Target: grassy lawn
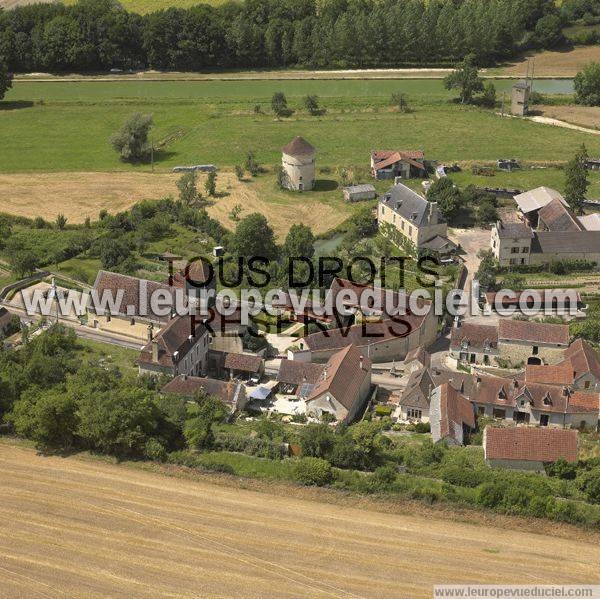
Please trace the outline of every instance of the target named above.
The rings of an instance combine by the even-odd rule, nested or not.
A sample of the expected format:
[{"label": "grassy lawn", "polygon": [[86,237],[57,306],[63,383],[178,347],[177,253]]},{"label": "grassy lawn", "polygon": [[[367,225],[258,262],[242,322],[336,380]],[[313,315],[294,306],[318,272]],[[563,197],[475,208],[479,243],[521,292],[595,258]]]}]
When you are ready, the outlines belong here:
[{"label": "grassy lawn", "polygon": [[107,366],[117,366],[125,374],[130,374],[137,375],[138,369],[134,362],[139,356],[139,352],[135,350],[101,342],[79,338],[78,343],[80,348],[79,353],[82,360],[88,362],[96,362],[102,359]]},{"label": "grassy lawn", "polygon": [[[295,135],[301,134],[318,148],[318,165],[366,165],[372,148],[421,148],[430,157],[443,161],[464,160],[493,160],[504,155],[534,161],[563,161],[585,140],[592,154],[600,154],[600,139],[586,134],[514,119],[501,119],[491,112],[450,103],[451,94],[444,90],[441,81],[313,80],[309,81],[189,82],[92,82],[70,83],[17,82],[6,97],[5,110],[0,110],[0,122],[6,141],[0,150],[0,172],[99,170],[148,170],[148,166],[131,166],[121,163],[108,141],[127,116],[136,111],[152,113],[154,117],[154,143],[161,148],[157,155],[157,169],[168,169],[178,164],[210,162],[223,167],[243,163],[247,149],[253,149],[260,162],[273,166],[280,158],[280,148]],[[304,95],[315,92],[329,112],[323,117],[312,117],[300,110],[289,119],[277,120],[271,114],[256,115],[252,109],[258,104],[268,111],[271,95],[278,90],[286,92],[290,106],[299,110]],[[404,91],[415,111],[409,114],[399,114],[390,110],[389,97],[393,91]],[[498,82],[498,89],[508,88],[511,82]]]}]

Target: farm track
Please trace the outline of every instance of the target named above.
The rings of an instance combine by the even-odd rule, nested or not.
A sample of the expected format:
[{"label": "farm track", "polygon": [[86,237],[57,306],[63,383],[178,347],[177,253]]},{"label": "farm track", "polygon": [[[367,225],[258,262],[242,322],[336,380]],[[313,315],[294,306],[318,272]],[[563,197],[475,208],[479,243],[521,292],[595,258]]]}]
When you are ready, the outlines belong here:
[{"label": "farm track", "polygon": [[41,457],[29,449],[4,442],[0,444],[0,514],[4,529],[0,539],[1,597],[109,597],[431,597],[431,584],[449,582],[600,583],[598,542],[592,535],[575,539],[557,538],[503,528],[448,521],[431,517],[383,513],[298,498],[292,493],[278,495],[218,485],[203,480],[189,481],[84,458]]}]

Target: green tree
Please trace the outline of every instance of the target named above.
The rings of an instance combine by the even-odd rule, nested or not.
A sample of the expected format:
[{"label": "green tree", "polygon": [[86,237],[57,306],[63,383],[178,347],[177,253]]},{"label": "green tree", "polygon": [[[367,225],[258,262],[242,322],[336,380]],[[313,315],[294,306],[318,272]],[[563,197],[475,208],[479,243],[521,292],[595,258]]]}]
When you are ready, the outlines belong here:
[{"label": "green tree", "polygon": [[454,71],[446,76],[444,80],[445,87],[450,90],[455,89],[459,89],[459,98],[462,103],[472,103],[474,94],[483,91],[483,81],[479,76],[475,61],[474,55],[471,54],[466,56]]},{"label": "green tree", "polygon": [[600,106],[600,62],[591,62],[584,67],[576,76],[574,80],[575,96],[577,103],[590,106]]},{"label": "green tree", "polygon": [[179,198],[182,204],[189,206],[194,206],[198,204],[201,199],[197,189],[197,173],[194,171],[189,171],[182,174],[182,175],[178,180],[176,184],[179,191]]},{"label": "green tree", "polygon": [[407,100],[406,94],[401,92],[395,92],[391,94],[391,98],[390,100],[392,105],[397,107],[399,112],[409,112],[409,108]]},{"label": "green tree", "polygon": [[266,218],[260,213],[253,213],[243,218],[237,225],[235,232],[232,237],[232,252],[236,255],[248,258],[257,257],[263,257],[270,260],[276,258],[278,252],[273,231],[269,225]]},{"label": "green tree", "polygon": [[280,117],[285,116],[290,116],[292,113],[288,106],[286,97],[283,92],[275,92],[272,97],[271,104],[272,109],[276,116]]},{"label": "green tree", "polygon": [[152,123],[152,116],[138,113],[134,113],[124,123],[120,131],[111,138],[111,142],[115,150],[119,153],[122,160],[135,163],[147,159],[150,151],[150,147],[148,141],[148,136]]},{"label": "green tree", "polygon": [[316,116],[322,114],[322,110],[319,105],[318,97],[315,95],[308,95],[303,98],[303,103],[306,109],[311,115]]},{"label": "green tree", "polygon": [[59,213],[56,218],[56,225],[59,230],[64,230],[65,227],[67,223],[67,219],[64,214],[60,213]]},{"label": "green tree", "polygon": [[475,275],[475,279],[479,281],[480,286],[482,290],[493,289],[495,284],[498,265],[491,249],[489,250],[480,250],[478,256],[481,260],[477,273]]},{"label": "green tree", "polygon": [[573,211],[577,214],[582,214],[584,202],[589,184],[588,175],[586,164],[588,157],[586,146],[583,143],[576,155],[567,163],[565,170],[565,198]]},{"label": "green tree", "polygon": [[117,238],[108,238],[108,237],[101,240],[100,245],[100,250],[99,255],[103,269],[113,270],[131,258],[131,248],[125,239]]},{"label": "green tree", "polygon": [[327,424],[319,423],[311,423],[301,430],[299,440],[303,455],[318,458],[329,458],[335,442],[334,436],[332,430]]},{"label": "green tree", "polygon": [[290,228],[284,242],[283,248],[283,252],[286,257],[305,257],[310,259],[314,254],[314,246],[315,238],[309,226],[299,223],[295,223]]},{"label": "green tree", "polygon": [[563,24],[561,18],[556,14],[549,13],[538,20],[535,27],[535,37],[538,44],[541,48],[551,49],[556,47],[565,43],[565,38],[562,32]]},{"label": "green tree", "polygon": [[2,100],[7,92],[12,86],[12,74],[8,72],[7,66],[5,62],[0,55],[0,100]]},{"label": "green tree", "polygon": [[196,403],[189,410],[189,417],[185,422],[183,430],[184,436],[189,447],[197,449],[206,449],[211,447],[214,442],[213,424],[223,419],[226,415],[226,411],[222,403],[214,397],[206,395],[204,392],[200,392],[196,398]]},{"label": "green tree", "polygon": [[25,277],[34,273],[39,266],[40,262],[36,254],[30,250],[24,249],[19,249],[8,254],[8,261],[12,271],[19,277]]},{"label": "green tree", "polygon": [[258,162],[256,161],[254,153],[250,150],[247,155],[245,162],[245,168],[253,177],[258,175],[260,171],[260,167]]},{"label": "green tree", "polygon": [[458,188],[448,176],[435,180],[427,192],[427,199],[431,202],[437,202],[439,208],[441,212],[448,221],[452,221],[457,216],[462,204],[461,194]]},{"label": "green tree", "polygon": [[488,108],[494,108],[496,105],[496,89],[493,83],[489,81],[485,86],[481,100],[482,105]]},{"label": "green tree", "polygon": [[205,182],[205,190],[209,196],[215,196],[216,192],[216,188],[217,174],[215,171],[210,171]]}]

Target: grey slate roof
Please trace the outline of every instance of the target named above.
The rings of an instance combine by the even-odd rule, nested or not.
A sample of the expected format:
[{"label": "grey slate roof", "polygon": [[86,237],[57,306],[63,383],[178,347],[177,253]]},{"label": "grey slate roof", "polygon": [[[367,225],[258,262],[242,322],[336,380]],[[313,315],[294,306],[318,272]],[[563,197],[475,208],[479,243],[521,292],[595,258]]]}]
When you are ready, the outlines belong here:
[{"label": "grey slate roof", "polygon": [[343,187],[344,191],[348,191],[350,193],[358,193],[371,192],[375,192],[375,187],[370,184],[360,184],[356,185]]},{"label": "grey slate roof", "polygon": [[499,238],[511,238],[515,239],[520,238],[532,238],[534,235],[532,229],[524,223],[520,222],[505,222],[499,221],[497,224],[497,229]]},{"label": "grey slate roof", "polygon": [[437,214],[437,223],[441,223],[445,222],[438,208],[437,203],[431,203],[403,184],[399,183],[391,188],[379,201],[384,205],[403,217],[408,221],[413,223],[418,227],[427,225],[430,220],[429,209]]},{"label": "grey slate roof", "polygon": [[531,248],[531,253],[600,253],[600,231],[548,231],[546,232],[537,232],[534,237]]}]

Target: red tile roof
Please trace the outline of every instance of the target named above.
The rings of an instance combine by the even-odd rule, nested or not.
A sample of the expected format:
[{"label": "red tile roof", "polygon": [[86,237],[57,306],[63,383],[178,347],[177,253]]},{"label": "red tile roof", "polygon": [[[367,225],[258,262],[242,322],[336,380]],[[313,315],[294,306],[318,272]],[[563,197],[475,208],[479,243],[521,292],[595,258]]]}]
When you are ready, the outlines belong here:
[{"label": "red tile roof", "polygon": [[440,433],[442,438],[450,437],[454,439],[454,428],[452,424],[461,426],[464,424],[471,428],[475,428],[475,419],[473,407],[470,401],[451,385],[448,383],[444,383],[439,387],[440,397]]},{"label": "red tile roof", "polygon": [[545,224],[549,231],[581,231],[582,228],[574,215],[569,208],[565,206],[557,197],[539,210],[538,215],[540,220]]},{"label": "red tile roof", "polygon": [[570,360],[567,360],[555,365],[527,365],[526,368],[525,380],[529,383],[541,383],[553,385],[570,385],[574,383],[573,371],[573,367]]},{"label": "red tile roof", "polygon": [[277,379],[280,382],[294,385],[298,385],[305,383],[316,384],[323,373],[325,366],[321,364],[301,362],[293,360],[287,360],[285,359],[281,361]]},{"label": "red tile roof", "polygon": [[[224,403],[233,407],[239,383],[232,381],[225,381],[209,378],[180,375],[167,383],[161,390],[162,393],[180,395],[187,397],[192,397],[200,391],[205,391],[208,395],[216,397]],[[240,392],[243,393],[243,387],[240,387]]]},{"label": "red tile roof", "polygon": [[527,341],[533,343],[541,343],[561,345],[567,346],[569,342],[569,325],[538,323],[539,322],[506,319],[502,319],[499,324],[498,333],[499,340],[514,341]]},{"label": "red tile roof", "polygon": [[576,339],[569,347],[564,354],[571,362],[576,379],[583,374],[590,372],[597,378],[600,379],[600,358],[597,353],[588,342],[582,339]]},{"label": "red tile roof", "polygon": [[370,377],[371,361],[363,355],[359,348],[353,345],[348,346],[336,353],[329,359],[321,377],[317,382],[306,402],[308,402],[317,398],[328,392],[349,411],[360,398],[360,390],[366,378]]},{"label": "red tile roof", "polygon": [[514,460],[544,462],[553,462],[561,458],[571,462],[577,460],[577,446],[578,434],[576,430],[545,428],[516,427],[512,428],[496,428],[487,426],[484,432],[484,450],[486,459]]}]

